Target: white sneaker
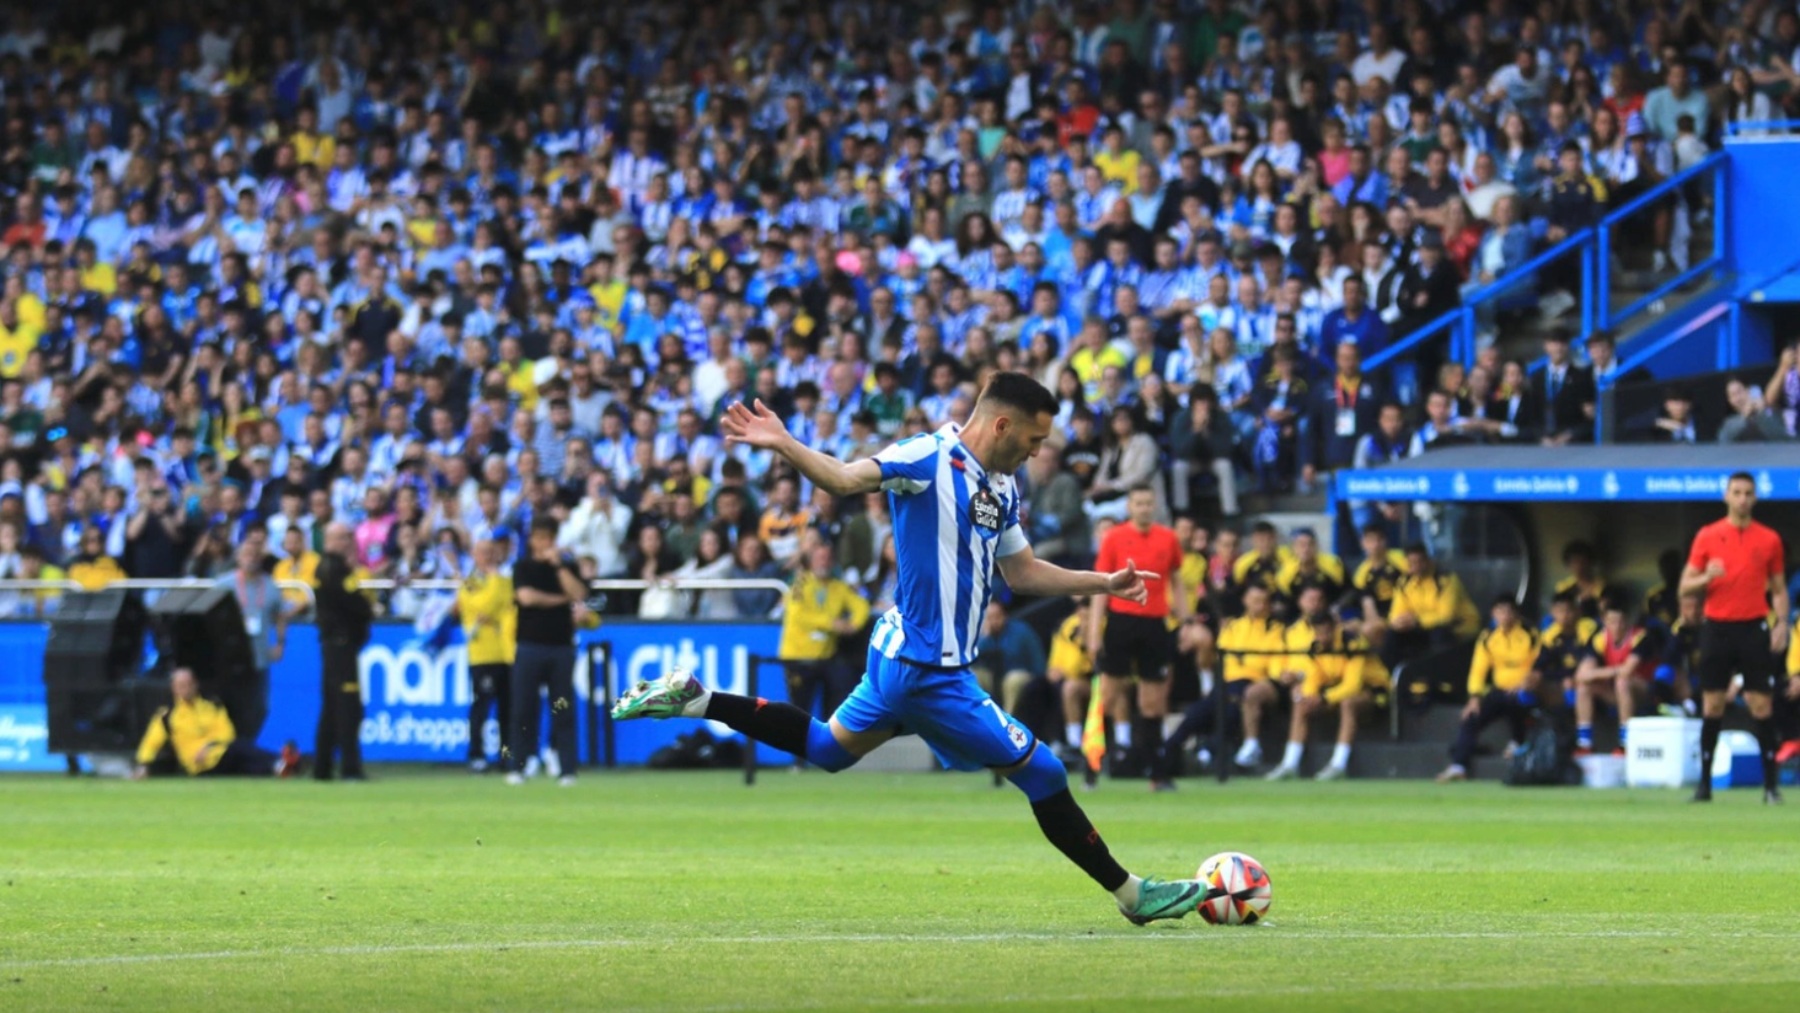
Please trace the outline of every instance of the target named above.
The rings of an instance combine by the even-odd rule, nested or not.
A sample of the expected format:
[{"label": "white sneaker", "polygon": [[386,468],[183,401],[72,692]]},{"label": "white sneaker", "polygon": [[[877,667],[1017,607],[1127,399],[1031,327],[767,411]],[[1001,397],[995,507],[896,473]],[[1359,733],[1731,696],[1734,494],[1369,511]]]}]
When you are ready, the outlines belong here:
[{"label": "white sneaker", "polygon": [[576,776],[572,774],[560,775],[557,780],[559,787],[567,788],[572,787],[576,784],[577,780]]},{"label": "white sneaker", "polygon": [[560,756],[553,748],[545,747],[540,754],[547,776],[558,779],[562,774]]},{"label": "white sneaker", "polygon": [[515,771],[507,774],[504,779],[506,784],[510,786],[522,786],[525,782],[525,777],[520,773]]},{"label": "white sneaker", "polygon": [[1258,765],[1262,759],[1262,753],[1260,742],[1253,740],[1248,740],[1240,748],[1233,761],[1239,766],[1250,767]]},{"label": "white sneaker", "polygon": [[1341,780],[1348,776],[1345,768],[1333,765],[1328,765],[1315,775],[1314,779],[1321,782]]},{"label": "white sneaker", "polygon": [[484,758],[480,758],[469,761],[469,770],[473,773],[478,774],[485,773],[489,768],[488,761]]},{"label": "white sneaker", "polygon": [[542,767],[542,763],[538,757],[534,756],[527,760],[522,773],[523,779],[529,779],[537,777],[541,771]]},{"label": "white sneaker", "polygon": [[1298,777],[1298,770],[1284,764],[1277,767],[1265,775],[1264,779],[1271,782],[1278,781],[1292,780]]}]

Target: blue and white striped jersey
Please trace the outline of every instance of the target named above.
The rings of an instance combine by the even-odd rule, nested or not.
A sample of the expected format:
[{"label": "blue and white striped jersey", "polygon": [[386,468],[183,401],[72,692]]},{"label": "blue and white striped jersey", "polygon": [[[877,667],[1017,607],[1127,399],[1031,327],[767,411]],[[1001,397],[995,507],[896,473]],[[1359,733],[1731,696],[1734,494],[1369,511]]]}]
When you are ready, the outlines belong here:
[{"label": "blue and white striped jersey", "polygon": [[872,635],[872,646],[884,656],[941,668],[965,668],[975,660],[982,619],[991,596],[995,560],[1024,550],[1028,544],[1020,525],[1020,495],[1012,475],[989,475],[964,447],[953,424],[937,431],[908,438],[875,456],[891,505],[898,572],[895,607],[881,617]]}]

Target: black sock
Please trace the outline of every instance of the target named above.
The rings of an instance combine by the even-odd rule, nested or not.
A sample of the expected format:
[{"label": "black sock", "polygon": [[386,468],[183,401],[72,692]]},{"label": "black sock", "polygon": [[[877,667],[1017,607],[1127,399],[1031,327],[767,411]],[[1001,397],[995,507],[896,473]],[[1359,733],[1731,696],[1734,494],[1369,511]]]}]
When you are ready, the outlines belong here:
[{"label": "black sock", "polygon": [[1755,721],[1755,733],[1759,742],[1764,786],[1767,791],[1778,787],[1779,769],[1775,759],[1779,746],[1779,737],[1773,717]]},{"label": "black sock", "polygon": [[1710,785],[1716,748],[1722,727],[1722,718],[1704,717],[1702,722],[1701,741],[1701,764],[1700,775],[1702,787]]},{"label": "black sock", "polygon": [[1032,809],[1046,838],[1066,856],[1106,890],[1115,891],[1129,880],[1129,875],[1112,857],[1105,843],[1074,799],[1070,791],[1066,789],[1032,804]]},{"label": "black sock", "polygon": [[1149,778],[1153,780],[1164,780],[1169,776],[1166,772],[1167,765],[1163,756],[1163,719],[1159,717],[1145,717],[1140,719],[1134,737],[1147,761]]},{"label": "black sock", "polygon": [[812,717],[804,711],[789,704],[714,691],[711,696],[705,714],[707,719],[719,721],[755,740],[805,758]]}]

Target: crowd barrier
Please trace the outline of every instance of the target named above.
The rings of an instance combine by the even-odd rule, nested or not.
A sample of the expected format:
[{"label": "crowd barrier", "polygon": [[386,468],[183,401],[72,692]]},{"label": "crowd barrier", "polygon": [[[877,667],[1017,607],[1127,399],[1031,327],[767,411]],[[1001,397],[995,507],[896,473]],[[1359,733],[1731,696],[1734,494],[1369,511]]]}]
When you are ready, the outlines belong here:
[{"label": "crowd barrier", "polygon": [[[602,716],[603,706],[641,679],[654,679],[672,666],[692,670],[711,688],[785,701],[785,682],[778,670],[751,660],[775,656],[781,627],[771,621],[664,621],[610,619],[600,628],[579,633],[575,687],[578,743],[584,743],[584,763],[644,764],[652,754],[695,726],[687,721],[642,721],[614,726]],[[472,698],[466,651],[459,631],[443,648],[430,647],[410,624],[378,623],[359,661],[365,711],[361,738],[365,759],[379,763],[445,763],[465,760],[469,742],[468,711]],[[63,757],[49,753],[42,664],[49,625],[39,622],[4,622],[0,624],[0,654],[13,662],[0,671],[0,772],[65,770]],[[303,622],[289,627],[285,653],[270,673],[270,716],[256,744],[273,751],[292,740],[309,753],[320,708],[321,670],[316,626]],[[499,729],[491,715],[481,730],[490,755],[498,752]],[[786,753],[760,746],[756,762],[785,762]],[[729,728],[708,722],[709,730],[722,739],[735,735]],[[595,694],[592,673],[598,668],[609,673]]]}]

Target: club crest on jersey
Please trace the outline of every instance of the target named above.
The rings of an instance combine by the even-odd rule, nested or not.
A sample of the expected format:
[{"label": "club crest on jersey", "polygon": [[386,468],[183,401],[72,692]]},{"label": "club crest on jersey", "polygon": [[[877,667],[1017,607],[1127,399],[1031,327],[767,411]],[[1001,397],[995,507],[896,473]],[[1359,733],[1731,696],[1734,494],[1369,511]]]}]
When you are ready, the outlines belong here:
[{"label": "club crest on jersey", "polygon": [[990,491],[983,489],[970,499],[970,512],[972,523],[978,527],[997,532],[1001,526],[1001,509],[998,499]]}]

